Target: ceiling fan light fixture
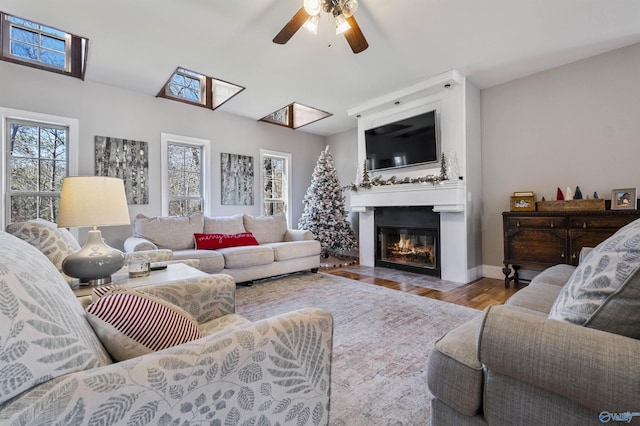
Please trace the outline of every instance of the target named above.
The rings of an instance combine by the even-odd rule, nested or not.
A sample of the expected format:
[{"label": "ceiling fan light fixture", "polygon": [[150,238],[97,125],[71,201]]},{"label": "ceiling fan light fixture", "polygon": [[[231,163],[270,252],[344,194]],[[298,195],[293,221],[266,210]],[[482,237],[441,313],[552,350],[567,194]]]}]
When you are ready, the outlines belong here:
[{"label": "ceiling fan light fixture", "polygon": [[343,14],[345,18],[349,18],[353,16],[358,8],[358,4],[357,0],[348,0],[344,2],[342,9]]},{"label": "ceiling fan light fixture", "polygon": [[321,0],[304,0],[304,1],[303,5],[305,10],[310,16],[314,16],[319,15],[319,14],[321,10]]},{"label": "ceiling fan light fixture", "polygon": [[316,16],[310,16],[307,20],[303,26],[306,30],[315,35],[317,35],[318,31],[319,19],[320,19],[319,15],[314,15]]},{"label": "ceiling fan light fixture", "polygon": [[358,0],[303,0],[303,4],[286,25],[275,36],[272,41],[277,44],[286,44],[291,38],[300,28],[304,27],[313,34],[318,34],[319,21],[321,12],[323,11],[333,17],[335,24],[337,35],[342,34],[349,45],[353,53],[357,54],[365,50],[369,47],[368,43],[361,30],[353,14],[356,10],[358,6]]},{"label": "ceiling fan light fixture", "polygon": [[351,27],[342,14],[339,14],[335,16],[336,29],[336,34],[338,35],[343,33],[351,28]]}]

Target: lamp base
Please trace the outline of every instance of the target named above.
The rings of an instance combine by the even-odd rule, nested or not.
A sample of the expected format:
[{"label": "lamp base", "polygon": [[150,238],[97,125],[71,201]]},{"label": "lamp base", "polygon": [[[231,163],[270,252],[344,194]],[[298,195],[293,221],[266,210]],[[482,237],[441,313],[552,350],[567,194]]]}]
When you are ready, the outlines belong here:
[{"label": "lamp base", "polygon": [[94,279],[93,279],[86,281],[81,280],[80,283],[81,286],[96,286],[108,284],[112,282],[112,280],[111,276],[102,278]]},{"label": "lamp base", "polygon": [[94,229],[89,231],[87,241],[81,249],[65,258],[62,264],[62,269],[67,275],[79,279],[81,283],[86,283],[89,285],[96,285],[105,284],[111,282],[111,275],[123,267],[124,263],[124,256],[122,252],[105,244],[99,230]]}]

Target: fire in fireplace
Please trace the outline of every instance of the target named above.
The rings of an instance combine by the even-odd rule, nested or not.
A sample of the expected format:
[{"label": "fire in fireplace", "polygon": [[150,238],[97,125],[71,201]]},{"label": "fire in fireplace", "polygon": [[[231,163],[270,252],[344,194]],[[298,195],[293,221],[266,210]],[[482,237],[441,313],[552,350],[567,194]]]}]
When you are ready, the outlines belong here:
[{"label": "fire in fireplace", "polygon": [[430,268],[432,269],[436,267],[436,236],[431,234],[426,230],[419,230],[383,227],[379,228],[380,252],[380,260],[387,262],[398,263],[423,268]]},{"label": "fire in fireplace", "polygon": [[439,254],[439,214],[434,212],[428,207],[387,207],[375,210],[375,219],[377,235],[376,265],[426,274],[440,277]]}]

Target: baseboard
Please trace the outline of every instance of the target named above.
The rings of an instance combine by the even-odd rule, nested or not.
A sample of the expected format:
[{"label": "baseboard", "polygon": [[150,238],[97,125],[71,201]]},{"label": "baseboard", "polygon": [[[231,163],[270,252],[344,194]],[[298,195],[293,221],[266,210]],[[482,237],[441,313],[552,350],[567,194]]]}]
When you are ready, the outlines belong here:
[{"label": "baseboard", "polygon": [[486,265],[482,265],[482,276],[487,278],[500,279],[504,279],[504,274],[502,271],[502,267],[500,266]]},{"label": "baseboard", "polygon": [[[482,265],[482,276],[487,278],[491,278],[504,280],[505,277],[502,271],[503,266]],[[519,272],[519,277],[526,281],[530,280],[542,271],[538,270],[531,270],[521,269]]]}]

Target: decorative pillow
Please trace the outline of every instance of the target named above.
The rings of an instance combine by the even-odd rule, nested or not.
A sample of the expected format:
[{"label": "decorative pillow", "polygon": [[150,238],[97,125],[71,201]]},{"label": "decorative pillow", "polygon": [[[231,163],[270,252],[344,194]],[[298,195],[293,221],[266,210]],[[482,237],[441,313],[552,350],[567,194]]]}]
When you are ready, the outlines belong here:
[{"label": "decorative pillow", "polygon": [[[0,233],[0,407],[11,399],[44,382],[69,373],[99,367],[112,362],[85,318],[81,305],[54,265],[38,250],[23,240],[4,232]],[[9,422],[0,420],[3,425]]]},{"label": "decorative pillow", "polygon": [[244,226],[242,214],[237,214],[232,216],[204,217],[204,224],[203,233],[208,234],[238,234],[247,232]]},{"label": "decorative pillow", "polygon": [[636,220],[622,228],[612,236],[597,246],[576,269],[563,288],[551,309],[549,318],[565,321],[638,339],[640,335],[640,220]]},{"label": "decorative pillow", "polygon": [[232,235],[226,234],[194,234],[196,249],[203,250],[213,250],[228,247],[249,246],[260,245],[252,233],[247,232]]},{"label": "decorative pillow", "polygon": [[197,321],[192,316],[182,309],[148,293],[124,287],[116,287],[88,306],[86,310],[88,320],[102,343],[114,360],[121,361],[184,343],[202,337]]},{"label": "decorative pillow", "polygon": [[115,289],[119,289],[123,288],[128,289],[129,287],[125,284],[115,284],[113,285],[101,285],[93,288],[91,295],[92,302],[96,301],[107,294],[107,293],[111,292]]},{"label": "decorative pillow", "polygon": [[285,234],[287,230],[287,224],[285,215],[281,213],[271,216],[260,216],[256,217],[246,214],[244,216],[244,226],[247,232],[251,232],[260,244],[279,242],[283,242]]},{"label": "decorative pillow", "polygon": [[139,214],[135,217],[133,227],[134,236],[147,239],[156,245],[158,248],[175,250],[194,249],[193,233],[202,233],[203,229],[203,217],[202,213],[195,213],[187,217],[148,217],[143,214]]},{"label": "decorative pillow", "polygon": [[81,248],[79,244],[70,232],[65,228],[58,228],[56,224],[43,219],[35,219],[22,222],[12,223],[6,227],[7,232],[29,243],[43,253],[56,267],[69,284],[74,279],[66,275],[62,270],[62,261],[69,255],[77,251]]}]

